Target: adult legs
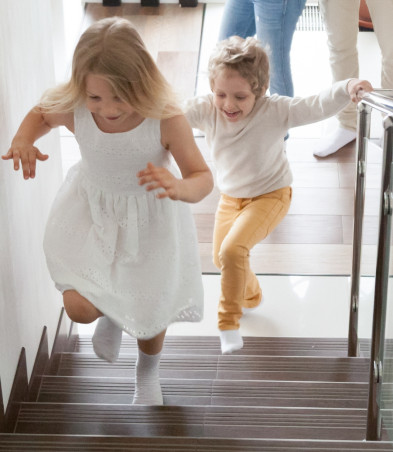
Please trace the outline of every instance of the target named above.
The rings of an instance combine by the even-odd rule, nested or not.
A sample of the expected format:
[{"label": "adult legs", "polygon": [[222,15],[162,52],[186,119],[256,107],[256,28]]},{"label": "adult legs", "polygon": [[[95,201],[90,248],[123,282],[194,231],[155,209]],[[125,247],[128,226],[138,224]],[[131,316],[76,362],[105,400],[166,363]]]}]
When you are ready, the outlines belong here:
[{"label": "adult legs", "polygon": [[[359,78],[359,67],[357,46],[360,0],[320,0],[320,6],[324,21],[327,34],[330,56],[329,60],[333,79],[333,82],[350,78]],[[317,144],[314,151],[314,155],[324,157],[335,152],[348,143],[356,138],[356,125],[357,117],[355,103],[351,103],[336,116],[339,122],[339,127],[330,134],[322,138]]]},{"label": "adult legs", "polygon": [[224,10],[219,33],[219,40],[223,40],[235,35],[245,38],[250,36],[254,36],[256,32],[254,12],[253,0],[227,0],[225,3]]},{"label": "adult legs", "polygon": [[254,0],[254,5],[257,37],[265,47],[268,47],[271,73],[270,78],[270,94],[277,93],[281,95],[294,96],[294,91],[291,71],[290,56],[292,41],[298,19],[302,12],[307,0]]},{"label": "adult legs", "polygon": [[381,50],[382,60],[381,87],[387,89],[393,89],[393,43],[391,30],[393,21],[393,0],[367,0],[367,4],[373,24],[374,30]]},{"label": "adult legs", "polygon": [[222,195],[216,216],[214,239],[214,261],[221,271],[221,293],[218,312],[218,326],[220,333],[222,353],[229,353],[242,347],[242,340],[239,332],[233,333],[239,329],[239,321],[242,315],[242,307],[253,308],[261,302],[262,294],[258,281],[249,264],[250,250],[273,230],[285,216],[289,208],[291,196],[291,189],[287,187],[256,198],[237,199]]},{"label": "adult legs", "polygon": [[135,379],[135,390],[133,404],[144,405],[163,405],[163,400],[159,377],[159,364],[166,331],[165,330],[153,338],[148,340],[142,340],[138,339],[138,355],[136,364]]}]

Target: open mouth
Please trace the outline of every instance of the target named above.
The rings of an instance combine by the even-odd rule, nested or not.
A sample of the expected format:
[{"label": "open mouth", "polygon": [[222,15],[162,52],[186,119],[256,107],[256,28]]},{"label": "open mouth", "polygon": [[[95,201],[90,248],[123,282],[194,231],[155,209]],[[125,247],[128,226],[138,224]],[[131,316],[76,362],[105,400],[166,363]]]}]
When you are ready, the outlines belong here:
[{"label": "open mouth", "polygon": [[229,119],[235,119],[240,115],[240,111],[234,112],[229,112],[224,110],[225,116]]}]

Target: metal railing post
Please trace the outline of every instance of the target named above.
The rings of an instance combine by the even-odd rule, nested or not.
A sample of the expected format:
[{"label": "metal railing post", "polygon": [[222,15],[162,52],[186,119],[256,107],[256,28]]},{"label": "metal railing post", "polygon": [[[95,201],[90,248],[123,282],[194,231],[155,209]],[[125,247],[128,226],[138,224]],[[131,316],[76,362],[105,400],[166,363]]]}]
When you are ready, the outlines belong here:
[{"label": "metal railing post", "polygon": [[354,211],[353,248],[351,283],[350,311],[348,341],[348,357],[354,357],[358,356],[358,309],[359,297],[360,275],[362,234],[362,230],[364,211],[365,181],[366,167],[366,155],[368,139],[370,134],[371,114],[372,107],[360,102],[358,106],[358,124],[356,145],[357,155],[357,169]]},{"label": "metal railing post", "polygon": [[367,431],[366,440],[381,440],[381,420],[380,409],[382,382],[386,313],[387,296],[389,275],[390,241],[391,233],[391,223],[393,208],[393,201],[392,192],[393,188],[392,177],[393,173],[392,169],[393,159],[393,116],[387,116],[384,120],[384,150],[380,207],[379,233],[375,283],[374,307],[371,350],[368,406],[367,421]]}]

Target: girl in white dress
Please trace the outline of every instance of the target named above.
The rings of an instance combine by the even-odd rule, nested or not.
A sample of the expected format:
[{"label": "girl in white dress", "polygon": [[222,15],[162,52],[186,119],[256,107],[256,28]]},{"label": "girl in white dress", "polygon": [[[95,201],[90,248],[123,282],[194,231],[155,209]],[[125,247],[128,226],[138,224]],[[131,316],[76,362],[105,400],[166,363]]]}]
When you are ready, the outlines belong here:
[{"label": "girl in white dress", "polygon": [[[36,160],[43,161],[47,159],[34,145],[35,141],[55,127],[63,125],[74,133],[81,150],[81,160],[70,171],[56,198],[49,216],[44,241],[44,248],[50,273],[57,287],[62,293],[66,312],[73,322],[89,323],[99,319],[93,338],[93,346],[97,355],[109,361],[115,361],[118,355],[123,330],[138,339],[134,403],[158,405],[163,403],[158,373],[160,354],[168,325],[177,321],[200,321],[203,314],[203,292],[195,228],[188,204],[198,202],[213,189],[212,176],[195,143],[191,129],[174,100],[174,95],[130,22],[119,17],[100,20],[85,31],[75,49],[70,81],[45,93],[40,103],[27,114],[3,159],[13,159],[15,171],[21,166],[25,179],[35,178]],[[173,157],[182,175],[174,166]]]}]

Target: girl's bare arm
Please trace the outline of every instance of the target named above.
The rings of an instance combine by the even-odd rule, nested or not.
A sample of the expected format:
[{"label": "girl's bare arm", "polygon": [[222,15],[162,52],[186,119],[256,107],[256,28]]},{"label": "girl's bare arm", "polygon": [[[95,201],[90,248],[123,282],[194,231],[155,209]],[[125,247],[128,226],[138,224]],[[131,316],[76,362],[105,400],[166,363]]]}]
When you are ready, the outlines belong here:
[{"label": "girl's bare arm", "polygon": [[73,131],[73,113],[57,114],[44,114],[39,107],[34,107],[26,116],[23,120],[17,132],[12,141],[11,146],[7,153],[1,157],[4,160],[13,160],[15,170],[19,170],[20,165],[22,166],[23,176],[25,179],[34,178],[36,171],[36,160],[44,161],[48,159],[48,155],[42,154],[37,147],[34,146],[35,141],[47,133],[53,128],[62,125],[66,126],[69,130]]},{"label": "girl's bare arm", "polygon": [[211,192],[213,188],[213,178],[211,172],[197,146],[194,139],[191,128],[184,116],[178,115],[161,121],[161,139],[163,146],[171,152],[175,159],[179,167],[182,174],[182,179],[178,179],[171,174],[167,169],[155,166],[149,163],[147,167],[138,173],[141,185],[147,184],[147,190],[151,190],[159,188],[163,189],[156,195],[160,198],[168,197],[174,200],[179,200],[192,203],[198,202]]}]

